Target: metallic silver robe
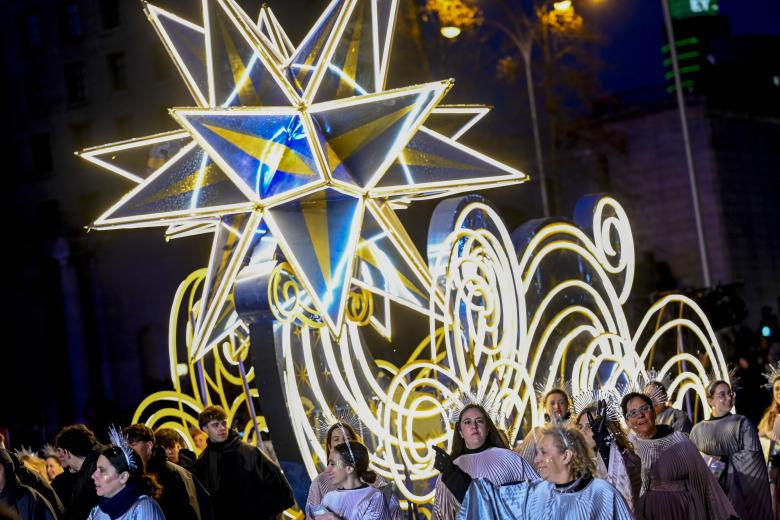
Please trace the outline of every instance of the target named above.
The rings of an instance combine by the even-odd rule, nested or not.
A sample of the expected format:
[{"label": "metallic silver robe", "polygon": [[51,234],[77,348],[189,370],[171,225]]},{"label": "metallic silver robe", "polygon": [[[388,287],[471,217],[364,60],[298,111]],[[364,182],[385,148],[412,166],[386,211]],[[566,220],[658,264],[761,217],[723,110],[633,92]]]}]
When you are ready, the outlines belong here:
[{"label": "metallic silver robe", "polygon": [[737,515],[734,508],[710,471],[696,447],[684,433],[674,432],[660,439],[643,439],[633,435],[629,437],[642,463],[642,493],[634,511],[637,518],[648,520],[725,520]]},{"label": "metallic silver robe", "polygon": [[691,432],[692,426],[691,420],[684,411],[671,407],[667,407],[656,416],[656,424],[664,424],[670,426],[676,431],[688,434]]},{"label": "metallic silver robe", "polygon": [[370,486],[351,490],[337,490],[328,492],[324,497],[321,504],[344,520],[391,520],[391,515],[384,496],[379,490]]},{"label": "metallic silver robe", "polygon": [[773,516],[768,474],[756,428],[749,419],[743,416],[730,414],[719,418],[714,418],[695,424],[689,438],[701,452],[713,456],[728,457],[725,490],[738,515],[744,519],[771,520]]},{"label": "metallic silver robe", "polygon": [[[518,454],[508,449],[492,447],[481,452],[461,455],[454,460],[455,464],[473,479],[483,479],[497,485],[520,482],[528,480],[538,480],[539,476],[535,469],[530,465]],[[454,520],[461,505],[448,489],[439,476],[436,481],[433,511],[432,520]]]},{"label": "metallic silver robe", "polygon": [[[145,495],[141,495],[124,514],[115,520],[165,520],[164,514],[155,500]],[[102,511],[99,506],[95,506],[90,513],[87,520],[110,520],[110,516]]]},{"label": "metallic silver robe", "polygon": [[618,491],[604,480],[595,477],[584,489],[576,492],[561,492],[552,484],[546,481],[538,481],[498,486],[484,480],[475,480],[470,487],[458,515],[458,520],[542,520],[555,519],[578,520],[629,520],[634,518],[625,501]]},{"label": "metallic silver robe", "polygon": [[[307,514],[307,518],[312,518],[309,512],[313,507],[321,504],[324,496],[331,491],[335,491],[336,487],[332,485],[326,472],[322,472],[312,481],[308,495],[305,510]],[[406,517],[400,506],[400,503],[394,494],[388,497],[388,507],[390,508],[391,516],[394,520],[404,520]],[[383,492],[386,486],[391,485],[382,477],[378,475],[375,482],[371,486]]]}]

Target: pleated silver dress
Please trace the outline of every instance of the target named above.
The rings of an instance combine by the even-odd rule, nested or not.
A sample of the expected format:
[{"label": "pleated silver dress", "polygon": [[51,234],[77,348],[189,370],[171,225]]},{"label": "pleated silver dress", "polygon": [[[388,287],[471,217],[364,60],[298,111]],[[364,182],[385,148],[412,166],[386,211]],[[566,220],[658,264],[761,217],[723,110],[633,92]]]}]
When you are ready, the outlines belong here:
[{"label": "pleated silver dress", "polygon": [[555,520],[559,519],[574,520],[629,520],[634,518],[627,504],[619,492],[603,479],[593,478],[583,489],[576,491],[559,490],[555,485],[546,481],[538,481],[498,486],[483,480],[474,481],[468,491],[458,516],[458,520]]},{"label": "pleated silver dress", "polygon": [[680,432],[673,432],[661,438],[655,439],[644,439],[631,435],[630,439],[642,464],[642,488],[640,497],[634,511],[636,518],[647,520],[725,520],[737,515],[734,508],[708,468],[697,448],[686,435]]},{"label": "pleated silver dress", "polygon": [[[540,477],[533,467],[529,464],[518,454],[508,449],[495,447],[491,447],[481,452],[461,455],[452,462],[456,465],[473,479],[484,479],[496,485],[534,480],[538,480]],[[460,502],[451,493],[439,476],[436,482],[432,518],[436,520],[454,520],[461,506]]]},{"label": "pleated silver dress", "polygon": [[[309,519],[313,517],[308,513],[316,506],[320,505],[325,495],[330,492],[336,490],[336,487],[332,485],[326,472],[322,472],[312,481],[307,498],[305,510]],[[402,520],[406,517],[400,506],[398,499],[393,495],[388,498],[388,506],[393,520]],[[375,482],[371,486],[381,491],[386,486],[390,484],[382,477],[378,475]]]},{"label": "pleated silver dress", "polygon": [[773,516],[772,504],[767,469],[756,428],[749,419],[740,415],[729,414],[718,418],[712,418],[696,424],[691,431],[690,439],[702,453],[714,456],[727,457],[725,478],[720,480],[733,506],[740,518],[755,520],[771,520]]},{"label": "pleated silver dress", "polygon": [[369,485],[355,490],[337,490],[328,492],[323,498],[321,505],[345,520],[391,520],[391,515],[384,496],[379,490]]},{"label": "pleated silver dress", "polygon": [[[124,514],[116,518],[116,520],[165,520],[162,510],[154,499],[145,495],[141,495]],[[109,514],[103,512],[99,506],[95,506],[90,513],[87,520],[111,520]]]},{"label": "pleated silver dress", "polygon": [[684,411],[671,407],[667,407],[656,416],[656,424],[662,424],[670,426],[675,430],[687,434],[691,433],[692,425],[690,418]]}]

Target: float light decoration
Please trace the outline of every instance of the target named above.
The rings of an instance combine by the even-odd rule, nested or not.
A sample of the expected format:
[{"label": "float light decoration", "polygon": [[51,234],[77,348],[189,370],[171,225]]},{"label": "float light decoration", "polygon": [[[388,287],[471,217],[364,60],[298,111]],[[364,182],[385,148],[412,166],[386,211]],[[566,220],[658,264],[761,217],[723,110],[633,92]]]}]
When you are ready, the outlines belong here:
[{"label": "float light decoration", "polygon": [[[669,296],[655,304],[633,332],[624,312],[634,274],[633,238],[624,210],[611,198],[586,197],[577,205],[574,221],[531,221],[510,234],[495,210],[477,195],[448,198],[438,205],[429,228],[427,261],[408,237],[395,212],[416,200],[442,197],[525,181],[526,175],[464,145],[457,140],[488,111],[484,106],[440,106],[451,80],[385,91],[397,0],[334,0],[296,49],[266,6],[255,22],[233,0],[204,0],[201,25],[149,4],[143,7],[190,90],[196,107],[170,110],[183,129],[84,150],[80,156],[135,183],[132,189],[92,224],[97,229],[163,226],[168,239],[212,232],[213,246],[207,269],[183,281],[172,310],[170,340],[172,391],[152,395],[140,405],[135,419],[185,430],[206,403],[221,402],[233,415],[246,403],[252,415],[245,432],[263,427],[252,406],[254,369],[243,366],[249,355],[249,329],[235,311],[241,287],[263,288],[262,300],[271,312],[273,335],[250,349],[275,351],[284,395],[283,418],[291,427],[300,457],[310,476],[318,472],[325,458],[317,425],[348,410],[364,424],[374,467],[411,502],[422,504],[432,499],[433,445],[452,441],[448,410],[459,395],[475,394],[497,403],[500,423],[513,433],[541,422],[534,385],[550,387],[557,378],[571,379],[574,393],[595,385],[610,388],[643,375],[670,342],[679,347],[684,334],[690,348],[669,353],[660,373],[671,377],[670,397],[678,404],[691,392],[702,397],[709,372],[728,379],[725,363],[709,323],[694,302],[682,296]],[[422,338],[392,361],[384,355],[394,343],[391,315],[401,306],[424,323]],[[375,329],[386,341],[378,347],[365,342],[363,327]]]}]

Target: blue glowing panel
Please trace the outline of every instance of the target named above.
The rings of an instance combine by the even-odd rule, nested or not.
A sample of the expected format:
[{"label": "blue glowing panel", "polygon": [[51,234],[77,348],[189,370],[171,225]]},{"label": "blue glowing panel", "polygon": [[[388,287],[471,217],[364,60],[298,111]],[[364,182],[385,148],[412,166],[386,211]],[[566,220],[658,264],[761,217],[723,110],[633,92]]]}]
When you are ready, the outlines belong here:
[{"label": "blue glowing panel", "polygon": [[352,12],[347,25],[338,42],[322,80],[317,90],[315,101],[324,101],[366,94],[375,91],[375,80],[371,3],[365,0],[358,1]]},{"label": "blue glowing panel", "polygon": [[202,354],[203,347],[223,332],[215,329],[216,324],[226,325],[225,321],[231,310],[225,306],[231,294],[237,273],[256,235],[259,216],[251,212],[238,214],[223,216],[217,226],[200,304],[200,310],[195,328],[195,336],[193,340],[193,348],[198,356]]},{"label": "blue glowing panel", "polygon": [[485,156],[448,138],[422,128],[416,134],[376,186],[377,192],[382,190],[403,187],[446,186],[458,186],[462,180],[472,182],[478,181],[520,179],[524,177],[522,173]]},{"label": "blue glowing panel", "polygon": [[174,60],[188,86],[192,90],[196,100],[200,102],[207,99],[208,90],[208,82],[205,47],[205,32],[202,28],[184,20],[155,6],[147,5],[147,11],[165,46]]},{"label": "blue glowing panel", "polygon": [[141,218],[152,220],[180,214],[196,213],[209,208],[234,206],[248,203],[248,199],[206,154],[193,143],[169,161],[156,173],[143,182],[125,198],[124,202],[102,218],[104,225],[114,220]]},{"label": "blue glowing panel", "polygon": [[355,270],[355,278],[368,287],[417,307],[427,309],[429,304],[429,291],[419,277],[416,271],[412,269],[404,253],[397,248],[390,238],[388,233],[377,221],[368,210],[364,216],[363,226],[357,252],[357,262]]},{"label": "blue glowing panel", "polygon": [[316,300],[320,302],[319,308],[333,324],[340,323],[345,298],[350,284],[357,240],[358,229],[363,213],[361,199],[346,195],[332,189],[326,189],[267,210],[269,225],[288,259],[292,262],[297,276],[305,281]]},{"label": "blue glowing panel", "polygon": [[298,89],[299,93],[303,93],[312,77],[312,73],[321,60],[326,50],[326,43],[330,38],[340,14],[349,4],[349,0],[333,0],[312,29],[307,35],[294,54],[287,72],[292,84]]},{"label": "blue glowing panel", "polygon": [[334,178],[361,187],[367,187],[380,176],[406,144],[433,104],[437,101],[440,91],[434,86],[428,86],[421,90],[414,90],[402,95],[376,96],[369,102],[358,104],[345,104],[336,108],[318,111],[316,104],[311,110],[312,117],[322,137],[321,144],[325,152],[329,168]]},{"label": "blue glowing panel", "polygon": [[272,74],[267,68],[260,55],[246,40],[237,25],[235,18],[230,16],[212,0],[208,8],[209,22],[209,33],[212,55],[214,90],[214,99],[217,106],[272,106],[289,105],[289,101]]},{"label": "blue glowing panel", "polygon": [[224,166],[233,172],[261,199],[269,198],[321,180],[300,116],[296,113],[288,114],[261,114],[256,112],[212,113],[204,111],[181,115],[210,152],[224,162]]}]

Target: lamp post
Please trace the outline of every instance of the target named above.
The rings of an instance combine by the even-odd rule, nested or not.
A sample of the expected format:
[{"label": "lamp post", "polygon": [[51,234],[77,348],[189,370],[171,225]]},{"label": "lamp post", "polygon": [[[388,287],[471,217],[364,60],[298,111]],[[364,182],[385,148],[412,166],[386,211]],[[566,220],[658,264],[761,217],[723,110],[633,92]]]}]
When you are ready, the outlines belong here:
[{"label": "lamp post", "polygon": [[[470,23],[480,23],[493,27],[507,37],[517,50],[523,62],[527,89],[529,110],[531,118],[536,163],[539,178],[542,209],[545,217],[550,217],[550,207],[540,131],[532,69],[532,58],[534,38],[534,33],[527,18],[524,15],[524,24],[516,24],[515,30],[500,22],[475,16],[472,10]],[[454,8],[443,18],[438,10],[440,17],[444,23],[440,30],[443,37],[450,39],[455,38],[461,34],[461,29],[458,25],[459,18],[456,13],[467,12],[471,9],[459,2],[455,3],[462,4]],[[550,2],[543,2],[542,6],[552,5],[551,12],[565,14],[573,14],[573,0],[561,0]],[[534,3],[534,11],[538,14],[548,9]],[[429,0],[429,5],[438,3],[434,0]]]},{"label": "lamp post", "polygon": [[675,83],[675,89],[680,116],[685,150],[687,166],[693,206],[704,286],[709,287],[711,283],[710,278],[709,266],[704,235],[699,199],[698,188],[687,122],[685,103],[682,87],[672,21],[669,7],[668,0],[661,0],[665,25],[668,39]]},{"label": "lamp post", "polygon": [[[521,36],[513,32],[503,24],[490,20],[482,20],[484,24],[492,26],[504,34],[513,44],[521,55],[524,65],[528,96],[528,101],[531,119],[535,153],[540,185],[540,192],[544,217],[550,216],[547,188],[539,126],[531,64],[531,60],[533,45],[533,38],[530,31]],[[461,31],[459,27],[453,25],[441,26],[440,32],[445,38],[452,39],[460,35]]]}]

